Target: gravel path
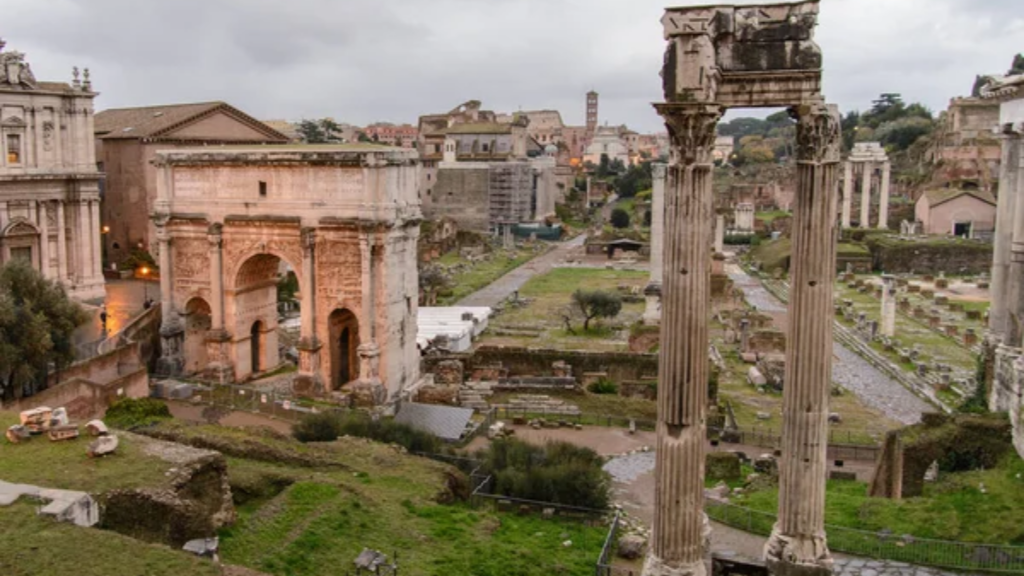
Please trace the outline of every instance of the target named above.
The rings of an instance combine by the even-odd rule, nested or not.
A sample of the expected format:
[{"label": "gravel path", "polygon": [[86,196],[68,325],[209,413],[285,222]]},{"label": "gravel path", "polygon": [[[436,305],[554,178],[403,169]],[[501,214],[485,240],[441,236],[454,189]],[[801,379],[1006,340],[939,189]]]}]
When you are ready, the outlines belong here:
[{"label": "gravel path", "polygon": [[[922,412],[930,412],[936,410],[932,406],[852,352],[838,343],[834,343],[833,380],[844,388],[857,395],[865,404],[881,411],[887,416],[905,425],[919,423]],[[787,309],[756,280],[748,275],[736,265],[730,263],[727,267],[727,273],[737,286],[743,290],[749,303],[766,313],[786,313]]]},{"label": "gravel path", "polygon": [[560,244],[548,252],[520,266],[478,291],[460,300],[456,306],[488,306],[493,307],[505,300],[534,276],[546,273],[553,268],[555,264],[562,262],[568,252],[583,245],[587,237],[585,233]]}]

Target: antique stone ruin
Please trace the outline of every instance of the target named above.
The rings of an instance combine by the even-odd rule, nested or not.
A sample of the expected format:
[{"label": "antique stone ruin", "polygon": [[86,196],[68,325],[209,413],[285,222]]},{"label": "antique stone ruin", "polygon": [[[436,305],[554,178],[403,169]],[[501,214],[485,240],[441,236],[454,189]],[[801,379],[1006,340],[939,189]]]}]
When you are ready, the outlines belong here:
[{"label": "antique stone ruin", "polygon": [[343,146],[310,149],[265,146],[256,148],[184,149],[157,153],[158,191],[153,217],[158,233],[162,311],[162,355],[157,371],[170,375],[197,374],[218,383],[235,383],[272,370],[279,364],[276,281],[283,271],[295,273],[300,287],[301,324],[295,392],[305,395],[327,396],[336,393],[362,404],[378,405],[395,399],[419,383],[416,318],[418,302],[417,242],[421,213],[416,191],[416,152],[394,149],[369,150]]},{"label": "antique stone ruin", "polygon": [[775,574],[829,574],[832,564],[824,527],[827,427],[832,348],[832,281],[834,277],[840,149],[840,119],[837,107],[826,103],[820,92],[822,55],[812,38],[819,8],[817,1],[757,6],[717,6],[667,9],[662,21],[668,46],[662,73],[666,102],[654,105],[668,127],[671,144],[665,199],[661,340],[659,364],[656,487],[653,534],[643,573],[648,576],[704,575],[709,527],[703,510],[708,366],[711,242],[714,219],[711,182],[716,125],[726,109],[742,107],[788,107],[797,122],[798,191],[794,204],[791,296],[787,342],[782,435],[779,519],[765,548],[766,563]]},{"label": "antique stone ruin", "polygon": [[[870,222],[872,191],[877,182],[879,196],[878,229],[887,229],[890,188],[891,163],[884,149],[879,142],[861,142],[855,144],[844,166],[842,211],[841,216],[843,228],[851,228],[851,215],[855,181],[859,172],[861,183],[861,191],[859,228],[870,229]],[[877,171],[881,168],[880,175]]]},{"label": "antique stone ruin", "polygon": [[1024,75],[1003,77],[990,77],[981,91],[982,97],[1000,100],[1000,123],[997,129],[1002,136],[1002,155],[993,259],[989,320],[990,342],[995,348],[994,375],[990,391],[989,406],[992,411],[1008,411],[1013,425],[1013,440],[1016,451],[1024,457],[1024,421],[1022,397],[1024,393],[1024,284],[1024,141]]},{"label": "antique stone ruin", "polygon": [[656,325],[660,322],[661,314],[661,289],[663,277],[664,211],[665,186],[667,167],[664,163],[652,163],[652,197],[650,259],[650,271],[649,282],[644,291],[645,299],[645,311],[643,315],[643,322],[648,325]]}]

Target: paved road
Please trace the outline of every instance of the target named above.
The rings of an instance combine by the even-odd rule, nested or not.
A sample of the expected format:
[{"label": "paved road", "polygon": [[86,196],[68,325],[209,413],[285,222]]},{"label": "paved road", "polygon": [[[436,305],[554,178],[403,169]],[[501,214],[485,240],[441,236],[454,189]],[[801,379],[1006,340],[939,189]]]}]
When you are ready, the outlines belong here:
[{"label": "paved road", "polygon": [[563,261],[570,251],[583,245],[587,235],[583,233],[573,239],[558,244],[555,248],[508,273],[489,285],[459,301],[456,306],[488,306],[493,307],[502,302],[519,289],[532,277],[548,272],[556,264]]},{"label": "paved road", "polygon": [[[905,425],[919,423],[922,412],[932,412],[937,409],[932,406],[855,354],[838,343],[834,343],[833,380],[856,395],[867,405],[881,411],[889,417]],[[736,285],[744,291],[749,302],[763,312],[781,315],[786,314],[786,307],[762,287],[759,281],[749,276],[738,266],[731,264],[727,266],[727,272]]]}]

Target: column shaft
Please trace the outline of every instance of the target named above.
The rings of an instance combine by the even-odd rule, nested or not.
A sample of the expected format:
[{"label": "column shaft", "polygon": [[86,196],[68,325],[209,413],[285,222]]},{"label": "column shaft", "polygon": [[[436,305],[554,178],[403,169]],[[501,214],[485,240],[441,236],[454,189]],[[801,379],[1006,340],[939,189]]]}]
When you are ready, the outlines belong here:
[{"label": "column shaft", "polygon": [[703,574],[707,527],[703,507],[705,439],[708,368],[708,339],[712,226],[714,221],[712,185],[712,155],[715,126],[721,114],[720,106],[695,104],[663,104],[655,106],[665,120],[672,144],[672,161],[669,167],[665,198],[665,232],[661,333],[659,360],[656,462],[655,513],[650,549],[643,574]]},{"label": "column shaft", "polygon": [[891,164],[888,160],[884,162],[882,172],[880,184],[879,216],[878,229],[888,229],[888,215],[890,190]]},{"label": "column shaft", "polygon": [[1007,316],[1010,287],[1008,283],[1011,258],[1011,246],[1013,237],[1014,217],[1017,210],[1017,181],[1018,171],[1013,161],[1019,162],[1022,146],[1020,135],[1009,133],[1003,135],[999,193],[996,216],[991,291],[991,303],[989,313],[989,329],[998,341],[1002,342],[1007,335]]},{"label": "column shaft", "polygon": [[853,163],[848,160],[844,164],[844,179],[842,205],[842,228],[851,228],[852,197],[854,190]]},{"label": "column shaft", "polygon": [[223,261],[222,238],[219,227],[211,227],[211,231],[208,236],[210,247],[210,260],[211,264],[210,279],[211,291],[210,295],[211,317],[211,331],[221,331],[225,330],[224,307],[223,272]]},{"label": "column shaft", "polygon": [[176,319],[174,312],[172,294],[172,282],[171,245],[169,233],[164,226],[157,228],[157,235],[159,251],[159,267],[162,322],[162,329],[176,327]]},{"label": "column shaft", "polygon": [[864,162],[861,167],[862,171],[862,185],[860,215],[860,228],[865,229],[870,227],[870,214],[871,192],[874,169],[874,164],[871,162]]},{"label": "column shaft", "polygon": [[837,235],[836,210],[840,131],[840,119],[837,107],[816,103],[796,108],[798,153],[797,194],[795,201],[789,311],[783,408],[778,522],[764,550],[770,568],[779,564],[798,565],[814,572],[829,573],[832,561],[826,544],[824,517],[829,400],[831,383],[833,292]]},{"label": "column shaft", "polygon": [[665,210],[665,191],[667,172],[667,165],[660,163],[653,163],[652,168],[653,181],[652,186],[651,250],[651,265],[650,282],[660,284],[663,279],[664,230]]},{"label": "column shaft", "polygon": [[302,260],[302,276],[300,282],[301,305],[300,312],[301,321],[299,349],[299,379],[303,387],[310,391],[321,392],[322,382],[320,376],[320,355],[321,344],[317,336],[316,285],[316,231],[308,228],[301,231],[301,241],[303,249]]},{"label": "column shaft", "polygon": [[39,253],[40,261],[40,271],[44,278],[51,278],[50,264],[49,241],[49,233],[47,213],[48,213],[48,202],[44,201],[38,204],[38,209],[37,213],[39,219],[38,223],[40,232],[40,249]]},{"label": "column shaft", "polygon": [[87,200],[79,200],[78,205],[78,212],[76,232],[76,241],[78,249],[76,268],[76,275],[78,283],[85,283],[91,274],[92,246],[89,230],[89,209]]},{"label": "column shaft", "polygon": [[100,240],[101,236],[99,220],[99,199],[89,201],[90,224],[89,229],[92,257],[90,274],[98,283],[102,278],[102,254]]},{"label": "column shaft", "polygon": [[[1015,154],[1009,158],[1009,170],[1016,172],[1017,176],[1012,183],[1015,197],[1013,204],[1013,226],[1010,258],[1009,273],[1005,283],[1007,307],[1006,314],[1006,345],[1017,348],[1024,344],[1024,293],[1024,201],[1021,201],[1021,192],[1024,187],[1024,145],[1018,140]],[[1001,181],[1000,196],[1005,192]]]},{"label": "column shaft", "polygon": [[66,286],[68,280],[67,257],[66,222],[65,217],[65,203],[62,199],[56,202],[57,218],[56,217],[57,226],[57,247],[58,269],[58,281]]}]

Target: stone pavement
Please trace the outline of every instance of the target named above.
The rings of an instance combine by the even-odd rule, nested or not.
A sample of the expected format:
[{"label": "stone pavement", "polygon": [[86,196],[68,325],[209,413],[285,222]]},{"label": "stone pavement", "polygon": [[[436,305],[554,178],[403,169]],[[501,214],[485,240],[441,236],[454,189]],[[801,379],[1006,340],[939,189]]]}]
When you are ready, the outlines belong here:
[{"label": "stone pavement", "polygon": [[551,250],[518,267],[480,290],[460,300],[456,306],[486,306],[493,307],[504,301],[534,276],[546,273],[559,263],[564,261],[566,255],[572,250],[583,246],[586,239],[586,232],[568,241],[559,243]]},{"label": "stone pavement", "polygon": [[[922,413],[935,411],[935,408],[855,354],[838,343],[833,344],[834,353],[832,377],[835,382],[858,396],[865,404],[881,411],[889,417],[903,424],[913,424],[919,422]],[[743,290],[749,303],[766,313],[784,314],[787,308],[773,296],[755,279],[746,274],[740,267],[734,264],[728,264],[726,269],[728,274],[738,288]]]},{"label": "stone pavement", "polygon": [[867,559],[854,557],[838,556],[835,559],[834,574],[838,576],[963,576],[963,573],[944,572],[937,569],[911,565],[899,562]]}]

